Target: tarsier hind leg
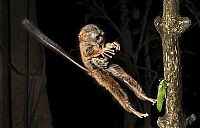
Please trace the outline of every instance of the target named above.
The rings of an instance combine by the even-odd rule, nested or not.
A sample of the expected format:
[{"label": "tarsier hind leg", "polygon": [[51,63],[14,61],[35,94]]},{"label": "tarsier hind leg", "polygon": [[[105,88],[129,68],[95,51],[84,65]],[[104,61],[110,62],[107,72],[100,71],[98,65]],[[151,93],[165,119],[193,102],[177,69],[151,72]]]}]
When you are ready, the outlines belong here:
[{"label": "tarsier hind leg", "polygon": [[148,97],[143,93],[142,89],[137,82],[138,81],[136,81],[122,69],[119,65],[115,64],[111,64],[107,70],[115,77],[120,80],[124,81],[127,86],[134,92],[137,97],[143,100],[152,102],[154,104],[156,103],[156,99],[153,99]]},{"label": "tarsier hind leg", "polygon": [[140,118],[146,117],[149,115],[146,113],[141,113],[135,110],[132,106],[128,100],[128,97],[126,93],[125,93],[117,82],[117,81],[114,80],[112,76],[103,74],[106,72],[99,73],[99,71],[93,71],[91,74],[101,86],[105,87],[113,96],[121,105],[125,110],[131,113],[132,113]]}]

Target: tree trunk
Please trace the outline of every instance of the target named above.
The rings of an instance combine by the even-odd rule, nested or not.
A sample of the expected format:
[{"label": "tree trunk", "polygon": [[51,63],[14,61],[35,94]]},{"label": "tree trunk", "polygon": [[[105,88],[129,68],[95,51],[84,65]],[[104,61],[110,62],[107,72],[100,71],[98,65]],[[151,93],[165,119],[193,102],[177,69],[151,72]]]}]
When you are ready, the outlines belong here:
[{"label": "tree trunk", "polygon": [[51,128],[52,126],[51,117],[48,104],[48,99],[46,93],[45,86],[46,78],[44,70],[44,53],[39,44],[34,41],[36,40],[29,38],[28,33],[24,29],[21,23],[24,18],[27,17],[35,22],[36,20],[35,0],[0,0],[0,64],[0,127],[3,128]]},{"label": "tree trunk", "polygon": [[179,36],[190,26],[190,20],[186,17],[180,17],[179,14],[179,1],[177,0],[164,0],[163,3],[163,14],[162,18],[158,17],[155,20],[155,25],[160,35],[162,40],[163,54],[164,74],[164,78],[167,82],[167,89],[166,104],[165,115],[162,117],[158,118],[157,122],[159,127],[162,128],[184,128],[185,126],[185,120],[183,115],[182,104],[182,84],[181,73],[180,54],[178,40]]}]

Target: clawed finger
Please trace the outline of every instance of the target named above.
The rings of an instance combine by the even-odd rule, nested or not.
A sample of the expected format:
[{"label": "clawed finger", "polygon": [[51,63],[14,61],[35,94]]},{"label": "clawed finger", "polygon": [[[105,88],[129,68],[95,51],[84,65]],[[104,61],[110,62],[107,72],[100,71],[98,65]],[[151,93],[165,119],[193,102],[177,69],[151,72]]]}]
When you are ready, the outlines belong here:
[{"label": "clawed finger", "polygon": [[120,45],[116,42],[111,43],[114,45],[113,48],[116,48],[114,49],[119,51],[120,49]]},{"label": "clawed finger", "polygon": [[152,106],[153,105],[158,101],[155,99],[150,98],[149,101],[152,102]]},{"label": "clawed finger", "polygon": [[114,55],[115,55],[115,54],[114,50],[105,50],[104,53],[108,53]]},{"label": "clawed finger", "polygon": [[102,52],[102,56],[105,57],[112,58],[112,55],[110,55],[104,52],[103,54]]},{"label": "clawed finger", "polygon": [[152,101],[152,105],[153,105],[158,101],[156,99],[152,99],[151,103]]},{"label": "clawed finger", "polygon": [[112,58],[113,55],[115,55],[115,51],[111,49],[104,49],[102,53],[101,54],[103,57]]}]

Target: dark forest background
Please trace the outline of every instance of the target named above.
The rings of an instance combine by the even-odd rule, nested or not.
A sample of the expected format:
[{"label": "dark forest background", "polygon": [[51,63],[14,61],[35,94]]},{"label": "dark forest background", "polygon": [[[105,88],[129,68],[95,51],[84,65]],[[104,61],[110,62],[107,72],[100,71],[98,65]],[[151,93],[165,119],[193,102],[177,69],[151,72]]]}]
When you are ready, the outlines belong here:
[{"label": "dark forest background", "polygon": [[[162,1],[152,0],[141,0],[139,1],[133,0],[71,0],[65,1],[41,0],[37,0],[36,5],[37,19],[38,27],[50,38],[59,44],[63,48],[78,62],[82,65],[78,47],[78,35],[80,28],[89,23],[94,23],[101,27],[106,34],[106,42],[116,41],[121,44],[122,48],[121,52],[112,60],[119,64],[129,73],[138,80],[145,92],[155,98],[159,81],[163,77],[161,40],[154,26],[154,17],[162,15]],[[163,115],[163,111],[159,114],[155,107],[145,102],[138,100],[131,92],[127,91],[134,106],[140,111],[148,111],[151,115],[147,120],[131,117],[126,113],[105,89],[96,84],[94,80],[83,71],[59,55],[45,48],[46,58],[46,68],[47,82],[46,86],[48,94],[49,104],[54,126],[56,128],[76,127],[97,128],[122,128],[126,126],[126,128],[132,127],[139,128],[145,127],[152,128],[157,128],[156,122],[158,117]],[[200,124],[199,115],[200,113],[198,104],[200,96],[199,76],[200,68],[200,64],[199,60],[200,54],[199,46],[200,40],[199,36],[200,30],[200,0],[180,0],[180,15],[189,17],[193,23],[190,27],[180,38],[181,58],[183,78],[183,105],[186,116],[194,113],[197,117],[196,122],[190,128],[199,128]]]}]

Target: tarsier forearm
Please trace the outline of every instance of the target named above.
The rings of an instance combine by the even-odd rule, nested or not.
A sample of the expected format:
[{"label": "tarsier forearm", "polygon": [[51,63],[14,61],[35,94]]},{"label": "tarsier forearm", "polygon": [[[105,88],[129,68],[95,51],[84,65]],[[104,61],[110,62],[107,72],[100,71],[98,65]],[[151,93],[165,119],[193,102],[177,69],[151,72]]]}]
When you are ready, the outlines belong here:
[{"label": "tarsier forearm", "polygon": [[102,86],[106,88],[113,96],[125,110],[141,118],[148,116],[148,114],[146,113],[141,113],[135,110],[130,103],[127,95],[114,78],[114,77],[124,82],[136,95],[140,99],[152,102],[153,104],[157,101],[156,100],[148,97],[143,93],[142,89],[139,85],[136,80],[135,80],[122,69],[119,65],[115,64],[110,64],[109,60],[108,59],[115,55],[115,52],[120,50],[120,46],[117,42],[109,43],[105,43],[103,37],[103,33],[96,25],[90,24],[85,26],[84,26],[79,33],[80,49],[82,59],[85,66],[90,72],[89,74]]}]

